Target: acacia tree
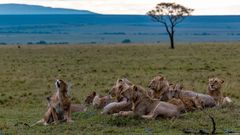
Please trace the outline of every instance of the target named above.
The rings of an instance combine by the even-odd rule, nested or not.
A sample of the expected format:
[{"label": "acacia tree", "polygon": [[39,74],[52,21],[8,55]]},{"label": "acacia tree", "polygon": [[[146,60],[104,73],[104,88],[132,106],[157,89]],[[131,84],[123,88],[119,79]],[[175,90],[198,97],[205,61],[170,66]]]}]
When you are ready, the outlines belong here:
[{"label": "acacia tree", "polygon": [[153,21],[155,21],[163,24],[164,25],[169,36],[171,45],[171,49],[174,49],[174,40],[175,26],[180,23],[186,18],[184,17],[190,16],[192,11],[194,11],[193,9],[185,7],[181,5],[174,3],[159,3],[155,8],[155,9],[148,12],[147,11],[147,15],[151,17]]}]

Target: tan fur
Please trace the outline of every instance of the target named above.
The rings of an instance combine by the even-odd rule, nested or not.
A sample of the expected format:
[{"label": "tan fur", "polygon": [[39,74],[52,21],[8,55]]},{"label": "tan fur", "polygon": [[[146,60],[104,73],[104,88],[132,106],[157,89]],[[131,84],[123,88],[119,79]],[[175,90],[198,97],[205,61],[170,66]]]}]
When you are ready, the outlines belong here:
[{"label": "tan fur", "polygon": [[68,122],[72,122],[71,115],[71,101],[69,96],[68,95],[67,84],[62,80],[57,80],[55,84],[56,85],[57,93],[52,97],[55,98],[57,102],[59,102],[62,109],[63,109],[64,115],[64,119],[68,120],[66,121]]},{"label": "tan fur", "polygon": [[175,118],[179,116],[180,112],[180,111],[177,106],[166,102],[162,102],[162,101],[156,99],[152,99],[143,88],[139,87],[134,85],[125,90],[121,92],[121,95],[131,101],[133,105],[133,111],[123,112],[118,113],[121,114],[119,115],[124,114],[125,116],[134,115],[139,116],[143,118],[150,119],[154,119],[158,116],[166,117],[171,118]]},{"label": "tan fur", "polygon": [[85,112],[87,109],[85,105],[79,104],[71,104],[71,111],[72,113],[77,112]]},{"label": "tan fur", "polygon": [[118,102],[114,102],[110,103],[106,106],[103,108],[103,110],[102,114],[112,114],[117,113],[121,111],[127,111],[131,110],[132,106],[131,102],[127,102],[129,101],[126,99],[124,99]]},{"label": "tan fur", "polygon": [[94,107],[98,109],[102,109],[104,107],[108,104],[114,101],[115,100],[110,97],[112,96],[107,95],[109,96],[104,96],[98,95],[95,91],[93,92],[87,96],[85,100],[85,104],[89,105],[93,105]]},{"label": "tan fur", "polygon": [[224,97],[222,93],[221,88],[224,82],[225,81],[220,79],[216,77],[214,78],[210,78],[208,84],[208,95],[209,95],[214,98],[215,102],[216,100],[217,105],[226,105],[233,102],[232,101],[229,97]]},{"label": "tan fur", "polygon": [[201,108],[200,106],[204,107],[202,108],[208,107],[212,107],[216,106],[216,103],[214,99],[210,96],[206,94],[198,93],[193,91],[185,90],[175,90],[173,94],[172,92],[174,98],[179,98],[183,97],[196,98],[196,97],[198,98],[194,100],[197,102],[197,101],[200,103],[197,103],[199,107],[200,108]]},{"label": "tan fur", "polygon": [[182,105],[184,106],[184,109],[181,110],[184,110],[186,112],[193,111],[197,109],[198,109],[202,110],[203,108],[203,106],[201,100],[197,97],[188,97],[184,96],[184,97],[174,98],[170,99],[168,102],[173,104],[181,108],[183,108]]},{"label": "tan fur", "polygon": [[176,105],[180,111],[180,112],[185,113],[183,112],[187,112],[187,108],[184,103],[181,99],[173,98],[171,99],[167,102],[175,105]]},{"label": "tan fur", "polygon": [[69,97],[68,96],[67,92],[68,92],[67,88],[67,84],[63,81],[61,80],[57,80],[55,84],[56,86],[57,92],[52,96],[47,98],[48,102],[48,109],[44,116],[43,120],[40,120],[41,123],[42,121],[44,125],[50,124],[53,123],[57,123],[61,121],[65,121],[69,122],[73,121],[71,119],[71,102]]},{"label": "tan fur", "polygon": [[130,102],[124,98],[120,96],[120,93],[124,90],[128,88],[133,85],[128,79],[124,78],[122,79],[118,79],[115,84],[114,84],[109,92],[109,93],[112,97],[116,97],[118,101],[112,102],[106,105],[103,109],[102,115],[103,114],[110,114],[117,113],[121,111],[130,111],[132,107],[132,106],[131,102]]},{"label": "tan fur", "polygon": [[124,78],[122,79],[118,79],[115,84],[114,84],[109,92],[109,94],[113,97],[117,97],[120,93],[121,91],[127,88],[132,85],[133,85],[128,79]]},{"label": "tan fur", "polygon": [[165,94],[168,90],[170,86],[168,80],[167,82],[166,78],[161,75],[157,75],[159,76],[154,77],[150,82],[148,86],[149,88],[153,90],[153,98],[158,99],[165,101],[169,100],[168,99],[166,94],[165,96]]},{"label": "tan fur", "polygon": [[94,97],[93,102],[94,103],[92,103],[95,108],[100,109],[104,108],[105,106],[114,101],[110,96],[100,96],[98,95]]}]

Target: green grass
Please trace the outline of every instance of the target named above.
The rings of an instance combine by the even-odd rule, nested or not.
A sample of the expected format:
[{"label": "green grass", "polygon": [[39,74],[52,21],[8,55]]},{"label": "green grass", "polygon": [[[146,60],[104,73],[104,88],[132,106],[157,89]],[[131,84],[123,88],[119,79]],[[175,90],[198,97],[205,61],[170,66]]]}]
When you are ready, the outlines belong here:
[{"label": "green grass", "polygon": [[188,113],[178,119],[174,120],[159,119],[157,120],[145,120],[137,118],[118,118],[110,116],[104,116],[100,115],[100,110],[90,109],[86,112],[73,114],[74,123],[70,124],[63,124],[47,126],[37,126],[30,128],[20,123],[25,123],[32,124],[41,118],[46,110],[46,97],[55,91],[54,85],[55,79],[60,78],[72,84],[72,94],[74,103],[82,103],[86,95],[94,90],[105,95],[119,77],[126,77],[134,83],[146,87],[149,81],[157,74],[163,74],[172,82],[178,82],[183,84],[186,89],[193,89],[200,92],[206,92],[208,77],[217,76],[224,79],[225,83],[222,90],[235,101],[235,105],[221,109],[207,109],[208,113],[214,115],[217,125],[217,129],[220,133],[227,129],[236,131],[240,131],[240,109],[239,105],[240,97],[240,43],[219,44],[215,43],[211,44],[203,44],[185,45],[177,46],[176,50],[171,50],[166,46],[136,45],[124,46],[120,45],[114,46],[23,46],[19,49],[15,46],[1,46],[0,51],[0,132],[7,134],[84,134],[150,134],[154,133],[169,134],[183,134],[182,129],[186,128],[201,129],[211,129],[211,125],[210,120],[204,112],[198,111],[192,113]]}]

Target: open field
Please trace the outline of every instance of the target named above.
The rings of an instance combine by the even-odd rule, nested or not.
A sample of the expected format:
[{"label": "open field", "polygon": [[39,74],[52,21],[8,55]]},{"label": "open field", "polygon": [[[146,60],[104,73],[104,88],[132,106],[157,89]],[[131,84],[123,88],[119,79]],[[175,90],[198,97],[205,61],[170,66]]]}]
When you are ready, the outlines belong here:
[{"label": "open field", "polygon": [[[152,21],[148,16],[136,15],[23,15],[0,15],[0,44],[4,45],[5,44],[57,44],[110,44],[117,43],[115,44],[123,43],[123,41],[127,39],[131,41],[131,43],[164,43],[168,42],[169,37],[163,25]],[[191,16],[186,18],[183,22],[176,26],[176,37],[175,39],[177,43],[206,42],[240,42],[240,16]]]},{"label": "open field", "polygon": [[151,78],[158,74],[163,74],[172,82],[178,82],[182,83],[186,89],[193,89],[200,92],[206,92],[208,78],[212,76],[217,76],[225,80],[223,91],[234,100],[235,104],[226,108],[218,109],[208,109],[206,112],[213,115],[216,121],[218,133],[227,130],[240,131],[240,54],[240,43],[216,44],[203,44],[186,45],[177,45],[175,50],[171,50],[166,46],[139,45],[95,46],[73,46],[69,45],[61,46],[22,46],[19,48],[16,46],[0,46],[0,133],[13,134],[58,134],[141,134],[149,134],[153,133],[164,134],[183,134],[182,129],[187,128],[211,130],[211,122],[204,112],[200,111],[189,113],[175,120],[158,119],[158,120],[148,120],[128,118],[118,118],[110,116],[104,116],[100,115],[100,110],[90,109],[86,112],[73,114],[74,123],[70,124],[63,124],[48,126],[37,126],[29,128],[20,122],[31,124],[35,122],[41,118],[46,110],[46,97],[55,91],[54,83],[56,78],[60,78],[72,83],[72,94],[74,103],[83,103],[84,97],[93,90],[103,94],[107,93],[115,81],[119,78],[126,77],[134,83],[146,87]]}]

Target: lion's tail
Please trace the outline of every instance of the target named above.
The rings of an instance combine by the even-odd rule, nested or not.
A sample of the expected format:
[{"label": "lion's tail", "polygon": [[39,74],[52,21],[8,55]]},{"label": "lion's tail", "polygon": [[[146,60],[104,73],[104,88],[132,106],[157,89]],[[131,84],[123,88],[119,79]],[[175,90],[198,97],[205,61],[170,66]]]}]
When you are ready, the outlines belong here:
[{"label": "lion's tail", "polygon": [[44,119],[42,119],[40,120],[35,123],[29,126],[32,127],[38,124],[44,124],[45,120],[44,122]]}]

